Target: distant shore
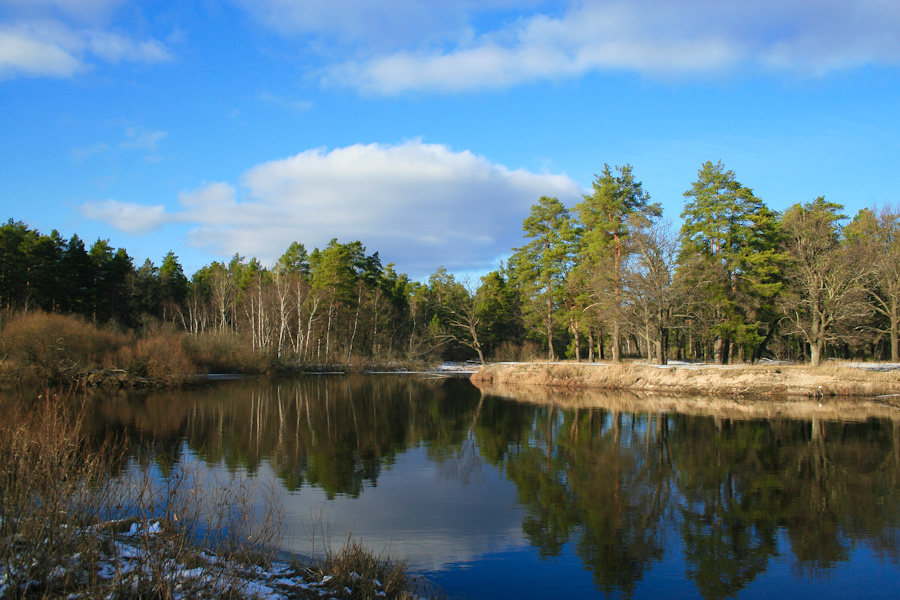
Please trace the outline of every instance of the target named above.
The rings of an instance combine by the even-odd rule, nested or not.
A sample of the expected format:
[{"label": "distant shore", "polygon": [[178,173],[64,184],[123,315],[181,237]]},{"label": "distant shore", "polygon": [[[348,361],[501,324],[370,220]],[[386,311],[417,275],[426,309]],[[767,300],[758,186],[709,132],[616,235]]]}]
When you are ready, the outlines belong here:
[{"label": "distant shore", "polygon": [[900,407],[900,365],[836,363],[816,368],[800,365],[784,365],[778,364],[721,366],[717,365],[678,363],[661,366],[633,363],[620,363],[531,362],[527,363],[495,363],[486,365],[471,377],[471,381],[482,389],[501,386],[541,386],[573,390],[623,390],[680,396],[693,395],[765,399],[821,400],[832,399],[877,399],[879,404]]}]

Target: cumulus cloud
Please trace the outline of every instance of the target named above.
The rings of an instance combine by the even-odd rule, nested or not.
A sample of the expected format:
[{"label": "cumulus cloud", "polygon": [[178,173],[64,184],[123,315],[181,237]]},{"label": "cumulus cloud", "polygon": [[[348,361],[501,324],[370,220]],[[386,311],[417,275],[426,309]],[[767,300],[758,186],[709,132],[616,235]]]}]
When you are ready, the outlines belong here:
[{"label": "cumulus cloud", "polygon": [[[424,37],[396,49],[347,58],[324,69],[323,81],[329,84],[347,86],[378,94],[397,94],[408,90],[459,91],[510,86],[529,81],[575,77],[594,71],[625,70],[656,77],[708,76],[745,67],[814,75],[865,64],[900,64],[900,3],[875,0],[800,0],[788,3],[770,0],[635,0],[627,1],[589,0],[570,3],[556,13],[519,11],[517,19],[487,20],[490,25],[473,26],[485,10],[463,3],[450,3],[461,10],[453,24],[453,42],[434,43]],[[333,3],[332,11],[349,3]]]},{"label": "cumulus cloud", "polygon": [[[178,210],[161,216],[153,206],[151,215],[135,215],[153,222],[175,221],[194,225],[189,234],[190,243],[225,258],[237,252],[272,264],[293,241],[300,241],[309,248],[326,246],[332,237],[347,242],[359,239],[371,252],[378,251],[384,262],[396,262],[398,270],[423,278],[442,265],[453,271],[485,270],[496,267],[496,260],[522,243],[521,222],[541,195],[555,196],[570,204],[580,199],[581,189],[566,175],[538,174],[523,170],[512,170],[467,151],[455,152],[445,146],[414,141],[394,145],[356,145],[330,150],[312,149],[284,159],[260,164],[244,173],[239,187],[222,181],[180,194]],[[127,204],[90,205],[90,213],[120,228]]]},{"label": "cumulus cloud", "polygon": [[121,231],[133,234],[145,234],[157,230],[165,224],[174,220],[171,215],[166,215],[164,206],[160,205],[148,206],[109,199],[104,201],[94,201],[83,204],[79,210],[80,214],[86,218],[108,222],[112,226]]},{"label": "cumulus cloud", "polygon": [[85,65],[80,59],[57,43],[36,38],[21,30],[9,29],[0,29],[0,76],[8,77],[17,75],[30,76],[70,77],[80,71],[84,70]]},{"label": "cumulus cloud", "polygon": [[375,2],[368,0],[232,0],[271,28],[285,35],[310,35],[329,41],[338,41],[345,49],[348,45],[365,51],[393,49],[455,40],[470,28],[472,13],[494,13],[515,7],[519,10],[548,3],[544,0],[457,0],[436,2],[432,0],[382,0]]},{"label": "cumulus cloud", "polygon": [[0,24],[0,77],[46,77],[67,78],[89,69],[99,62],[114,64],[125,61],[153,63],[171,60],[172,54],[162,42],[154,39],[139,40],[117,31],[110,31],[107,22],[119,1],[93,2],[85,0],[6,0],[1,6],[0,17],[6,16],[6,24]]}]

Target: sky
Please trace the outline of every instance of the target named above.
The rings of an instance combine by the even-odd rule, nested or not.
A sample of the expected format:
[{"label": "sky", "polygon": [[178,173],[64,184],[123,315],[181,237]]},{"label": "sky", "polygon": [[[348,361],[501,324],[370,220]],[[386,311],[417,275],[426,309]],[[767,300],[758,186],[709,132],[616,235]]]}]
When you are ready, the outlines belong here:
[{"label": "sky", "polygon": [[821,196],[844,205],[847,213],[900,203],[900,5],[896,0],[586,0],[569,2],[533,0],[199,0],[188,2],[142,0],[0,0],[0,218],[21,221],[43,233],[78,234],[89,245],[99,238],[128,251],[138,265],[174,251],[188,275],[207,264],[240,255],[271,266],[295,240],[311,249],[359,240],[386,263],[422,282],[440,266],[460,275],[487,273],[524,243],[521,224],[541,196],[554,196],[573,208],[604,167],[629,164],[651,198],[677,226],[687,191],[704,161],[720,161],[774,211]]}]

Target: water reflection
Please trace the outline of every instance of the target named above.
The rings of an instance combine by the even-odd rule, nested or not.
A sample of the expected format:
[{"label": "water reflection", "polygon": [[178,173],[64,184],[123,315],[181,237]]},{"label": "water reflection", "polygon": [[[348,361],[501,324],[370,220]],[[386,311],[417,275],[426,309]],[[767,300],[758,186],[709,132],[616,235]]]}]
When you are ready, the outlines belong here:
[{"label": "water reflection", "polygon": [[[896,581],[900,573],[900,424],[897,415],[850,422],[832,419],[756,419],[628,410],[624,399],[607,400],[605,407],[576,403],[523,402],[482,393],[463,379],[430,380],[418,377],[356,376],[309,378],[284,382],[237,381],[189,392],[148,393],[127,399],[113,398],[96,402],[97,428],[111,427],[154,447],[157,460],[166,465],[187,451],[216,468],[274,475],[289,493],[288,520],[307,520],[312,509],[323,506],[328,520],[345,526],[375,548],[388,547],[438,570],[463,562],[471,575],[480,559],[490,559],[497,579],[514,578],[522,557],[496,562],[503,552],[535,553],[538,565],[566,564],[571,556],[591,578],[593,590],[625,598],[659,596],[678,577],[697,598],[753,597],[754,582],[766,581],[782,594],[813,579],[850,577],[860,571]],[[850,589],[872,597],[895,592],[860,583]],[[285,544],[302,551],[303,532],[297,532]],[[874,557],[861,565],[859,549]],[[531,590],[537,598],[547,590]]]}]

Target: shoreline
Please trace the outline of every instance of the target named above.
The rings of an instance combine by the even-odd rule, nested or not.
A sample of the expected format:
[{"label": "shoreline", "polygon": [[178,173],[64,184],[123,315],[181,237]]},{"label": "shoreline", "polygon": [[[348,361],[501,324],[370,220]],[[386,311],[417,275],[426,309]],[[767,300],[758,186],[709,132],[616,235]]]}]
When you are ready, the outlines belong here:
[{"label": "shoreline", "polygon": [[[821,412],[833,415],[855,413],[863,417],[882,413],[900,416],[900,369],[878,371],[856,365],[835,364],[814,368],[802,365],[703,365],[679,363],[662,366],[633,363],[619,363],[532,362],[528,363],[495,363],[486,365],[471,377],[471,382],[485,394],[522,397],[530,401],[559,403],[579,406],[627,403],[630,407],[641,406],[643,410],[699,410],[705,413],[731,412],[737,414],[805,414]],[[613,399],[609,391],[628,392],[630,397]]]}]

